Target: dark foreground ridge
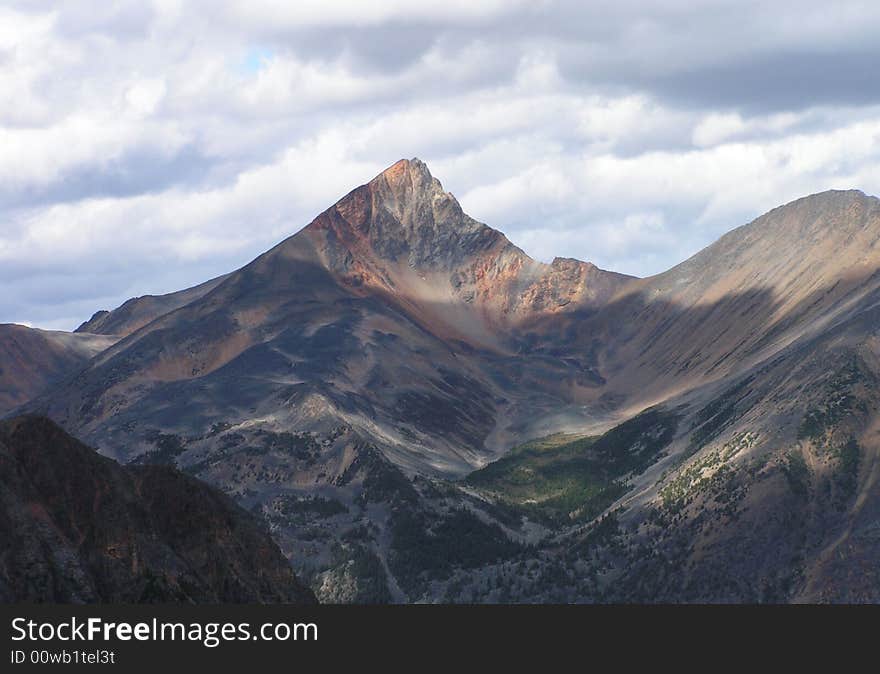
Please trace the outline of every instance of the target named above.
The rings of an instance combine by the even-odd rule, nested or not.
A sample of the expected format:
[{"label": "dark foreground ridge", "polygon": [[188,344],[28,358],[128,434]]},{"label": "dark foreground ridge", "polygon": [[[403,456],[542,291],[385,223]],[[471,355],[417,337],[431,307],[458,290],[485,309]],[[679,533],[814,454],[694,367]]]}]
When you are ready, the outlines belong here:
[{"label": "dark foreground ridge", "polygon": [[168,466],[123,466],[94,452],[44,417],[24,416],[0,423],[0,602],[147,602],[299,602],[314,603],[314,594],[298,582],[291,568],[275,544],[255,519],[222,493]]}]

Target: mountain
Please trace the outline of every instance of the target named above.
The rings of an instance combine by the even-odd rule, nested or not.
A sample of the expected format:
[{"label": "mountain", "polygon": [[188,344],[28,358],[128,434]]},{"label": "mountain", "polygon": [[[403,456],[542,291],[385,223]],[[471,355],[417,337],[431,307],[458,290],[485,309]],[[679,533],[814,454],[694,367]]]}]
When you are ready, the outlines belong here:
[{"label": "mountain", "polygon": [[517,507],[559,508],[572,517],[592,507],[585,524],[564,528],[531,572],[547,582],[525,581],[510,562],[492,571],[506,578],[513,600],[652,602],[880,602],[880,535],[880,445],[876,433],[880,421],[878,327],[880,320],[880,200],[852,191],[818,194],[788,204],[731,233],[670,272],[632,283],[601,312],[578,326],[579,335],[598,334],[607,346],[598,366],[614,395],[654,406],[602,436],[546,439],[543,446],[527,446],[468,478],[470,483],[487,495]]},{"label": "mountain", "polygon": [[[880,601],[880,538],[876,535],[880,504],[877,382],[880,374],[876,336],[880,317],[880,200],[855,191],[815,194],[777,209],[726,236],[684,264],[652,280],[653,294],[670,293],[704,321],[684,321],[657,332],[653,341],[638,337],[657,376],[673,383],[687,377],[692,387],[664,402],[669,407],[681,405],[687,410],[685,432],[669,447],[669,458],[635,480],[634,496],[625,500],[620,522],[639,533],[625,538],[642,553],[650,546],[651,559],[617,561],[628,570],[618,582],[622,599],[764,601]],[[690,570],[675,576],[668,571],[682,563]]]},{"label": "mountain", "polygon": [[49,385],[57,382],[66,375],[84,366],[91,357],[104,350],[116,341],[114,337],[87,335],[79,335],[58,331],[46,331],[15,324],[1,324],[0,329],[0,417],[44,391]]},{"label": "mountain", "polygon": [[635,387],[641,391],[639,402],[662,399],[674,392],[725,377],[765,360],[797,340],[822,333],[838,321],[859,312],[874,301],[880,266],[880,201],[857,191],[831,191],[797,200],[725,235],[717,242],[667,272],[632,283],[600,317],[578,324],[576,339],[597,338],[606,346],[601,374],[612,382],[607,391],[628,396]]},{"label": "mountain", "polygon": [[831,191],[799,199],[742,226],[668,272],[642,280],[601,270],[588,263],[558,258],[548,265],[531,259],[496,230],[472,220],[419,160],[400,161],[323,212],[312,223],[241,269],[176,297],[154,298],[91,320],[83,330],[112,330],[136,313],[139,324],[75,372],[26,404],[122,463],[172,464],[226,492],[265,519],[285,555],[324,601],[878,601],[878,465],[877,416],[880,201],[856,191]]},{"label": "mountain", "polygon": [[[601,384],[587,353],[577,358],[546,352],[529,353],[528,325],[564,314],[586,315],[600,307],[631,278],[571,260],[557,260],[549,265],[533,261],[500,233],[469,218],[418,160],[399,162],[319,215],[310,225],[182,307],[166,312],[106,350],[85,370],[33,406],[104,451],[125,461],[153,448],[156,432],[192,438],[190,454],[202,456],[230,435],[297,430],[325,433],[342,424],[377,446],[406,471],[462,475],[497,454],[508,441],[510,419],[531,419]],[[227,427],[204,442],[200,439],[219,423]]]},{"label": "mountain", "polygon": [[290,566],[256,520],[217,491],[170,468],[154,466],[123,467],[82,445],[45,418],[19,417],[0,424],[0,600],[8,603],[21,601],[73,603],[90,602],[314,602],[314,595],[297,581]]}]

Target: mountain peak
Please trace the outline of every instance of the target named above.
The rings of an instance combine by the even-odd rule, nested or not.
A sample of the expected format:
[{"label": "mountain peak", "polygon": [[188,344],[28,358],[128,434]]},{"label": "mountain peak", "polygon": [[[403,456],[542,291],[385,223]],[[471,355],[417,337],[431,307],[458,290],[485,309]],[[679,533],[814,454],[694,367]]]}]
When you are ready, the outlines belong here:
[{"label": "mountain peak", "polygon": [[325,232],[327,244],[339,241],[356,257],[363,261],[365,252],[384,260],[394,262],[405,262],[409,267],[423,269],[453,269],[465,258],[505,239],[502,234],[467,216],[453,195],[445,190],[420,159],[400,159],[367,183],[349,193],[316,220],[308,229],[314,233]]},{"label": "mountain peak", "polygon": [[796,212],[802,215],[813,213],[824,214],[830,212],[849,209],[855,206],[877,205],[880,201],[876,197],[870,196],[858,189],[840,190],[836,188],[804,196],[770,210],[761,218],[766,218],[775,214]]},{"label": "mountain peak", "polygon": [[804,301],[819,288],[843,287],[842,281],[872,274],[880,263],[880,200],[856,189],[846,190],[829,190],[801,197],[771,210],[750,222],[731,231],[687,260],[650,280],[652,292],[666,294],[680,304],[725,297],[734,292],[783,293],[787,302]]},{"label": "mountain peak", "polygon": [[751,231],[767,240],[777,239],[778,245],[790,244],[789,249],[805,254],[801,244],[808,242],[815,244],[842,236],[841,244],[846,243],[851,236],[866,230],[876,231],[880,222],[880,200],[855,189],[845,190],[829,190],[805,196],[773,209],[747,225],[732,232],[721,240],[742,231]]},{"label": "mountain peak", "polygon": [[377,199],[378,203],[398,218],[403,220],[413,216],[425,216],[427,209],[434,210],[435,201],[440,208],[447,207],[461,214],[460,206],[452,194],[444,191],[440,181],[433,177],[426,164],[417,158],[400,160],[385,170],[368,183],[367,187]]},{"label": "mountain peak", "polygon": [[418,158],[415,157],[411,159],[402,158],[387,168],[374,178],[372,182],[383,179],[390,185],[399,185],[407,181],[411,182],[428,183],[435,181],[426,164]]}]

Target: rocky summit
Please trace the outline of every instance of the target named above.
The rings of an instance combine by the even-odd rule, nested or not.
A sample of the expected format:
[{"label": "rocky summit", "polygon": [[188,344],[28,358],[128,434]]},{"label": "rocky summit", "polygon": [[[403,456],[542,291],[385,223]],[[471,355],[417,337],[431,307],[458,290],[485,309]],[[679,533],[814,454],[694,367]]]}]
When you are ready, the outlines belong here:
[{"label": "rocky summit", "polygon": [[48,356],[44,335],[22,328],[0,344],[6,407],[45,415],[107,456],[133,467],[168,463],[224,491],[263,519],[283,552],[321,600],[334,602],[483,601],[775,602],[880,600],[878,413],[880,270],[880,201],[856,191],[824,192],[784,205],[735,230],[668,272],[641,280],[561,257],[548,264],[533,260],[498,231],[468,217],[421,160],[401,160],[327,209],[301,230],[237,271],[173,295],[136,298],[113,310],[103,310],[63,340],[65,358]]}]

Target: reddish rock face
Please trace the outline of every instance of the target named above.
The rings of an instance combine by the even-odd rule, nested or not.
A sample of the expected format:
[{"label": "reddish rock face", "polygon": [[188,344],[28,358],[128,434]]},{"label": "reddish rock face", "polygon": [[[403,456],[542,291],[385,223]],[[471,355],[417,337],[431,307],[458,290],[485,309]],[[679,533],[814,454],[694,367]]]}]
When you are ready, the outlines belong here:
[{"label": "reddish rock face", "polygon": [[598,269],[590,263],[558,258],[550,265],[535,261],[511,243],[503,234],[466,216],[454,196],[445,191],[420,160],[401,160],[368,183],[347,195],[304,230],[324,256],[328,267],[346,285],[430,302],[429,297],[445,296],[449,302],[465,303],[493,330],[513,329],[542,315],[594,308],[608,301],[631,277]]}]

